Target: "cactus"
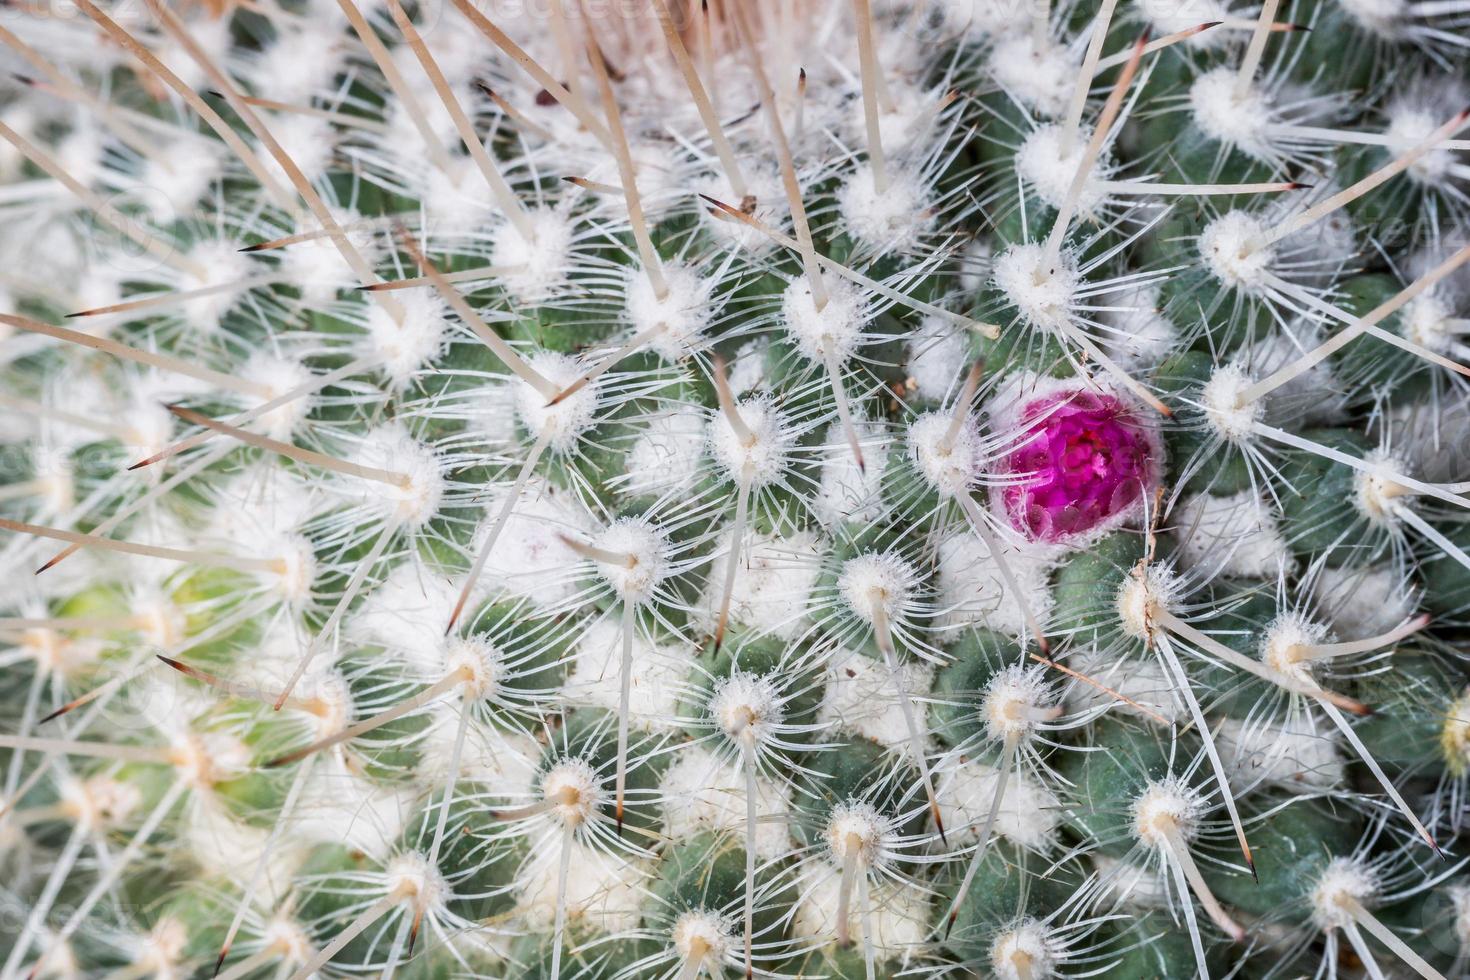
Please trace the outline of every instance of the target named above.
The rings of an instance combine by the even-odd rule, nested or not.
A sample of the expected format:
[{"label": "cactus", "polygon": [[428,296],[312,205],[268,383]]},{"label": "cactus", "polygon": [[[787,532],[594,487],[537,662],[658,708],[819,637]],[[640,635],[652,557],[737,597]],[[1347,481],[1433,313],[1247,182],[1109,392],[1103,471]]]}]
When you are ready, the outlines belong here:
[{"label": "cactus", "polygon": [[0,682],[0,979],[343,976],[667,980],[709,978],[1470,976],[1470,680],[1463,646],[1470,623],[1470,345],[1469,2],[896,0],[808,3],[324,0],[6,6],[0,103],[0,388],[3,678]]}]

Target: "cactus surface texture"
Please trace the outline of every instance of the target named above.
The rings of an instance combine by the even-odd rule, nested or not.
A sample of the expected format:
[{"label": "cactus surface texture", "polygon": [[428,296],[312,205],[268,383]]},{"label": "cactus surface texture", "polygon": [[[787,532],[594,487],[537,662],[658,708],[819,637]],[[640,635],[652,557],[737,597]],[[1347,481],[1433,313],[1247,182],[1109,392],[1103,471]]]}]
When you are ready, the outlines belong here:
[{"label": "cactus surface texture", "polygon": [[8,0],[0,20],[0,980],[693,980],[1470,978],[1470,0]]}]

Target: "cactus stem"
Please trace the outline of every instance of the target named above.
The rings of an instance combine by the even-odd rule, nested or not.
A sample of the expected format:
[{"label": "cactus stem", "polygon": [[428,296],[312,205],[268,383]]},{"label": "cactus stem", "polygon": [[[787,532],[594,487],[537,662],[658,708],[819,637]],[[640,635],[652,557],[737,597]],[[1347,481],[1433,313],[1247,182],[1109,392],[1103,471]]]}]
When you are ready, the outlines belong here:
[{"label": "cactus stem", "polygon": [[402,488],[408,488],[412,477],[404,473],[363,465],[250,432],[175,404],[165,406],[171,413],[188,423],[210,429],[231,437],[247,445],[330,471]]},{"label": "cactus stem", "polygon": [[388,542],[397,530],[398,522],[390,519],[383,527],[368,554],[355,568],[336,605],[321,629],[313,638],[274,704],[274,710],[279,711],[290,696],[294,688],[328,637],[333,634],[351,602],[382,555]]},{"label": "cactus stem", "polygon": [[884,601],[880,598],[872,604],[872,613],[874,636],[882,654],[902,712],[909,738],[909,748],[920,773],[931,815],[942,841],[947,845],[947,837],[924,747],[923,736],[913,709],[913,699],[906,689],[898,661]]},{"label": "cactus stem", "polygon": [[947,939],[979,868],[992,836],[1008,783],[1011,770],[1019,765],[1017,757],[1020,739],[1019,733],[1012,733],[1005,738],[998,768],[996,788],[988,814],[977,838],[975,847],[964,876],[953,900],[946,920],[945,935]]},{"label": "cactus stem", "polygon": [[505,180],[488,154],[471,121],[453,93],[440,68],[398,0],[390,0],[388,7],[391,15],[454,124],[465,147],[478,168],[499,208],[528,243],[536,237],[530,219],[523,204]]},{"label": "cactus stem", "polygon": [[1004,556],[998,542],[986,523],[984,515],[966,487],[954,488],[953,497],[958,502],[974,533],[979,537],[994,561],[1006,588],[1016,601],[1031,633],[1042,653],[1049,653],[1050,645],[1039,622],[1036,618],[1024,591],[1020,587],[1008,560]]},{"label": "cactus stem", "polygon": [[665,0],[650,0],[666,42],[710,138],[734,197],[743,200],[749,192],[732,145],[721,127],[717,113],[682,40],[675,27]]},{"label": "cactus stem", "polygon": [[[298,399],[309,395],[375,365],[379,359],[375,355],[358,358],[332,371],[316,376],[296,387],[237,415],[229,420],[230,425],[242,426],[257,418],[268,414]],[[177,442],[154,454],[126,468],[131,471],[152,465],[202,444],[217,434],[207,429]],[[154,488],[154,492],[163,491],[176,484],[171,480],[168,485]],[[103,523],[113,527],[120,519],[120,515]],[[191,468],[188,472],[192,474],[199,470]],[[65,553],[52,562],[59,561]]]},{"label": "cactus stem", "polygon": [[[1406,942],[1385,926],[1353,896],[1345,893],[1336,896],[1336,902],[1356,925],[1360,925],[1388,948],[1404,963],[1427,980],[1446,980],[1443,976],[1414,951]],[[1348,938],[1365,963],[1371,962],[1371,953],[1355,929],[1345,929]]]},{"label": "cactus stem", "polygon": [[[422,707],[442,697],[456,686],[474,680],[469,667],[462,667],[452,672],[420,693],[397,704],[371,717],[349,726],[334,734],[318,740],[299,750],[273,759],[264,764],[266,768],[276,768],[298,761],[318,752],[366,734]],[[277,709],[285,702],[284,694],[277,705]]]},{"label": "cactus stem", "polygon": [[1179,659],[1167,634],[1156,635],[1157,647],[1175,680],[1176,689],[1188,707],[1212,768],[1217,786],[1233,827],[1241,853],[1253,876],[1255,872],[1253,857],[1223,763],[1219,755],[1213,734],[1194,693],[1192,684]]},{"label": "cactus stem", "polygon": [[552,430],[548,427],[538,437],[520,470],[515,481],[470,570],[445,630],[445,636],[453,631],[467,604],[492,549],[507,522],[514,507],[522,493],[530,474],[549,443]]},{"label": "cactus stem", "polygon": [[[235,376],[196,365],[177,357],[132,347],[105,337],[96,336],[44,323],[22,316],[0,314],[0,322],[22,330],[41,334],[147,366],[176,373],[215,385],[235,393],[267,398],[275,394],[270,388]],[[105,307],[93,312],[115,311],[121,307]]]}]

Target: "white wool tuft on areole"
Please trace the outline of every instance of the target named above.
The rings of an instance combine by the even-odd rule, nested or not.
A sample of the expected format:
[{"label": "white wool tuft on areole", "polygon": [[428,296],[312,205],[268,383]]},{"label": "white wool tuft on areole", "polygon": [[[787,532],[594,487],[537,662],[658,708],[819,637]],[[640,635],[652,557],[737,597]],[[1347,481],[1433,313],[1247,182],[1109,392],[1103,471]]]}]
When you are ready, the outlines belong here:
[{"label": "white wool tuft on areole", "polygon": [[1216,367],[1200,391],[1200,403],[1205,419],[1213,433],[1227,443],[1247,443],[1259,438],[1255,426],[1264,416],[1267,405],[1266,398],[1245,399],[1244,394],[1256,380],[1239,365],[1231,362]]},{"label": "white wool tuft on areole", "polygon": [[1265,223],[1256,217],[1241,210],[1232,210],[1210,222],[1200,234],[1198,240],[1198,251],[1207,268],[1215,278],[1225,285],[1250,293],[1260,293],[1266,290],[1276,256],[1276,247],[1262,244],[1267,229]]},{"label": "white wool tuft on areole", "polygon": [[[805,623],[820,569],[815,557],[819,549],[818,539],[812,532],[798,531],[788,535],[752,534],[743,541],[730,598],[730,620],[757,633],[790,640]],[[712,628],[717,614],[720,586],[724,581],[732,550],[732,532],[726,531],[720,536],[707,578],[707,585],[696,606],[696,619],[702,628]]]},{"label": "white wool tuft on areole", "polygon": [[657,329],[649,342],[650,347],[666,360],[680,362],[706,346],[705,334],[717,312],[711,301],[715,283],[701,275],[693,267],[680,263],[667,263],[661,269],[667,292],[660,299],[648,275],[640,270],[630,270],[626,293],[625,311],[634,335]]},{"label": "white wool tuft on areole", "polygon": [[1065,252],[1053,262],[1042,244],[1024,243],[1012,246],[994,260],[993,279],[996,286],[1016,309],[1027,324],[1052,333],[1061,333],[1070,323],[1081,281],[1073,259]]},{"label": "white wool tuft on areole", "polygon": [[867,314],[863,294],[854,286],[835,277],[826,277],[823,281],[826,292],[826,303],[818,310],[810,283],[804,276],[792,280],[783,294],[781,303],[782,321],[803,356],[819,364],[830,358],[838,365],[844,364],[860,347],[867,322]]},{"label": "white wool tuft on areole", "polygon": [[1419,592],[1404,574],[1390,567],[1360,568],[1352,565],[1332,566],[1324,564],[1314,567],[1311,579],[1312,594],[1317,607],[1332,624],[1339,635],[1354,637],[1379,635],[1397,627],[1415,613],[1419,604]]},{"label": "white wool tuft on areole", "polygon": [[1030,31],[1019,31],[1003,37],[996,41],[990,51],[989,66],[996,82],[1023,105],[1046,117],[1060,117],[1070,101],[1075,84],[1078,66],[1068,50],[1047,38],[1038,41]]},{"label": "white wool tuft on areole", "polygon": [[984,443],[973,415],[968,416],[950,438],[953,419],[951,411],[936,411],[924,412],[910,426],[906,437],[909,455],[929,484],[945,496],[968,492],[981,473],[985,459]]},{"label": "white wool tuft on areole", "polygon": [[627,562],[622,564],[595,562],[597,574],[611,585],[615,593],[624,601],[639,603],[652,599],[658,586],[670,573],[670,545],[666,537],[652,521],[641,517],[616,518],[595,540],[596,547],[627,557]]},{"label": "white wool tuft on areole", "polygon": [[1135,837],[1149,846],[1157,849],[1166,848],[1170,832],[1175,830],[1185,842],[1192,840],[1199,830],[1198,822],[1205,810],[1205,800],[1200,794],[1177,777],[1170,776],[1149,784],[1133,801],[1132,810]]},{"label": "white wool tuft on areole", "polygon": [[[1057,210],[1066,202],[1092,135],[1091,129],[1083,125],[1070,139],[1060,124],[1042,124],[1026,137],[1015,156],[1015,166],[1018,174],[1046,204]],[[1100,182],[1110,179],[1112,168],[1104,153],[1092,166],[1077,199],[1078,214],[1091,217],[1107,199],[1107,192]]]},{"label": "white wool tuft on areole", "polygon": [[1270,160],[1275,156],[1269,128],[1275,121],[1275,109],[1271,95],[1252,82],[1243,93],[1237,91],[1238,71],[1234,66],[1221,65],[1204,72],[1198,76],[1190,87],[1189,101],[1194,123],[1204,134],[1228,146],[1232,146],[1257,159]]},{"label": "white wool tuft on areole", "polygon": [[890,438],[886,430],[877,422],[855,422],[857,439],[867,462],[865,467],[858,467],[840,423],[834,423],[824,432],[820,461],[821,471],[820,482],[812,501],[812,512],[824,526],[833,527],[846,522],[867,523],[879,521],[885,511],[881,491],[887,463]]},{"label": "white wool tuft on areole", "polygon": [[1116,595],[1116,607],[1120,625],[1126,635],[1145,641],[1150,640],[1156,627],[1154,618],[1158,610],[1173,613],[1182,597],[1184,584],[1180,576],[1162,564],[1156,562],[1146,565],[1140,572],[1136,570],[1125,578]]},{"label": "white wool tuft on areole", "polygon": [[[678,727],[679,705],[687,687],[686,679],[690,673],[691,652],[683,645],[651,643],[640,631],[635,631],[632,647],[632,669],[628,715],[632,728],[650,731],[675,731]],[[585,629],[578,638],[572,651],[568,675],[561,692],[562,701],[569,706],[581,705],[619,711],[621,700],[623,632],[618,623],[606,618]]]},{"label": "white wool tuft on areole", "polygon": [[558,884],[561,845],[535,849],[516,871],[513,884],[517,900],[516,913],[530,929],[550,931],[554,924],[560,899],[564,897],[568,921],[598,933],[615,934],[635,929],[641,920],[650,869],[645,861],[632,860],[600,843],[584,842],[579,835],[571,840],[572,853],[569,864],[577,872],[568,875],[565,893],[559,893]]},{"label": "white wool tuft on areole", "polygon": [[1318,728],[1309,713],[1289,715],[1276,725],[1225,718],[1218,722],[1214,737],[1223,762],[1238,793],[1258,784],[1264,783],[1302,792],[1326,792],[1343,786],[1346,779],[1346,762],[1335,730]]},{"label": "white wool tuft on areole", "polygon": [[868,623],[876,623],[880,609],[889,623],[901,616],[907,603],[920,583],[920,575],[914,565],[891,553],[870,552],[845,561],[838,578],[838,590],[845,604],[858,618]]},{"label": "white wool tuft on areole", "polygon": [[[495,546],[486,561],[482,578],[482,592],[499,589],[513,596],[523,597],[543,607],[554,607],[575,595],[581,586],[578,577],[570,572],[583,560],[564,540],[564,536],[592,535],[596,530],[586,512],[571,495],[538,476],[528,481],[520,498],[507,518]],[[493,495],[486,505],[486,513],[498,513],[509,490],[508,486]],[[477,533],[472,550],[477,554],[489,532],[489,522],[485,522]]]},{"label": "white wool tuft on areole", "polygon": [[1310,901],[1314,923],[1324,931],[1347,928],[1355,925],[1356,921],[1344,906],[1343,899],[1351,899],[1364,906],[1371,906],[1380,894],[1381,887],[1378,877],[1368,865],[1357,859],[1345,857],[1335,857],[1328,863],[1312,890]]},{"label": "white wool tuft on areole", "polygon": [[508,294],[519,303],[531,305],[548,300],[564,287],[574,262],[574,227],[569,217],[559,211],[547,208],[538,208],[528,212],[532,235],[529,241],[514,223],[506,220],[498,224],[491,233],[489,263],[504,269],[501,282]]},{"label": "white wool tuft on areole", "polygon": [[872,167],[858,167],[837,191],[837,207],[844,231],[860,244],[886,253],[903,253],[919,244],[932,223],[928,188],[919,175],[906,170],[890,171],[884,188],[877,187]]},{"label": "white wool tuft on areole", "polygon": [[968,355],[968,336],[963,330],[944,318],[930,314],[924,316],[916,330],[911,333],[907,341],[907,385],[919,401],[940,404],[950,392],[954,383],[956,365],[964,362]]},{"label": "white wool tuft on areole", "polygon": [[1183,498],[1169,519],[1178,545],[1177,554],[1181,567],[1188,569],[1203,568],[1215,573],[1262,579],[1273,578],[1282,567],[1292,567],[1294,560],[1285,540],[1275,509],[1249,489],[1225,496],[1203,493]]},{"label": "white wool tuft on areole", "polygon": [[1098,336],[1099,343],[1109,355],[1131,374],[1142,374],[1150,372],[1175,351],[1180,341],[1179,331],[1172,321],[1163,314],[1159,286],[1146,282],[1110,292],[1108,306],[1117,308],[1096,312],[1097,319],[1104,325]]},{"label": "white wool tuft on areole", "polygon": [[[684,840],[703,832],[733,833],[743,844],[746,824],[745,775],[737,758],[724,759],[702,746],[693,743],[677,753],[659,783],[659,794],[663,801],[664,833],[670,840]],[[762,774],[756,781],[757,815],[755,851],[761,860],[775,860],[788,852],[790,846],[788,820],[792,809],[789,788]]]},{"label": "white wool tuft on areole", "polygon": [[619,490],[629,496],[691,489],[699,473],[699,458],[706,439],[707,416],[698,405],[680,403],[650,418],[627,453],[624,473],[615,484]]},{"label": "white wool tuft on areole", "polygon": [[1410,0],[1340,0],[1341,5],[1359,26],[1383,40],[1396,41],[1402,37],[1406,26]]},{"label": "white wool tuft on areole", "polygon": [[1394,526],[1399,520],[1398,509],[1412,507],[1415,499],[1398,480],[1400,474],[1406,475],[1403,461],[1387,450],[1375,448],[1364,457],[1365,468],[1353,470],[1354,492],[1353,501],[1358,512],[1374,524],[1381,526]]},{"label": "white wool tuft on areole", "polygon": [[1027,918],[1002,932],[992,941],[989,959],[997,980],[1049,980],[1054,977],[1057,961],[1064,951],[1064,939],[1035,918]]},{"label": "white wool tuft on areole", "polygon": [[446,319],[449,310],[432,290],[403,290],[396,293],[395,298],[403,310],[402,322],[397,321],[381,304],[373,303],[367,307],[364,325],[366,330],[366,354],[378,362],[393,388],[402,389],[422,370],[442,353],[447,342],[448,326]]},{"label": "white wool tuft on areole", "polygon": [[939,542],[937,555],[938,587],[936,626],[947,631],[979,626],[1015,637],[1029,635],[1028,611],[1044,624],[1056,604],[1050,585],[1050,576],[1057,564],[1037,548],[1018,548],[1003,540],[999,542],[1002,557],[1015,577],[1025,602],[1008,587],[986,543],[973,533],[948,535]]},{"label": "white wool tuft on areole", "polygon": [[344,491],[362,493],[366,502],[381,511],[385,519],[402,523],[412,529],[422,528],[438,511],[446,483],[442,462],[430,447],[414,439],[402,423],[390,422],[370,431],[361,438],[352,455],[355,462],[365,466],[394,472],[402,477],[402,482],[388,484],[351,478]]},{"label": "white wool tuft on areole", "polygon": [[[839,650],[834,653],[825,671],[826,682],[817,721],[870,739],[893,751],[911,755],[911,742],[903,708],[893,674],[883,662],[858,653]],[[921,660],[900,663],[898,671],[904,693],[914,699],[913,708],[919,729],[926,730],[927,705],[920,700],[929,690],[933,682],[934,668]]]},{"label": "white wool tuft on areole", "polygon": [[737,403],[736,410],[750,434],[749,442],[736,432],[722,411],[715,413],[708,425],[708,439],[715,459],[733,480],[740,481],[748,471],[752,487],[766,486],[781,478],[790,464],[792,452],[796,448],[797,434],[791,423],[777,407],[773,398],[765,394],[756,394]]},{"label": "white wool tuft on areole", "polygon": [[[509,382],[514,389],[516,414],[534,438],[546,438],[548,447],[559,452],[568,452],[596,421],[602,391],[601,378],[589,382],[573,393],[550,405],[546,393],[518,377]],[[571,385],[586,373],[589,366],[577,357],[553,351],[541,351],[527,359],[528,366],[561,390]]]},{"label": "white wool tuft on areole", "polygon": [[[868,899],[866,906],[857,894],[852,895],[849,907],[848,935],[855,937],[863,934],[865,911],[868,925],[868,939],[878,956],[886,959],[916,957],[928,942],[934,899],[929,890],[901,879],[881,878],[867,885]],[[792,920],[792,933],[806,942],[829,943],[836,931],[841,874],[808,872]]]},{"label": "white wool tuft on areole", "polygon": [[[976,842],[994,802],[1000,774],[996,768],[974,759],[962,760],[956,757],[935,765],[936,795],[942,818],[954,844]],[[1061,800],[1051,789],[1024,771],[1009,773],[994,827],[995,833],[1027,849],[1041,850],[1056,842],[1063,812]]]}]

